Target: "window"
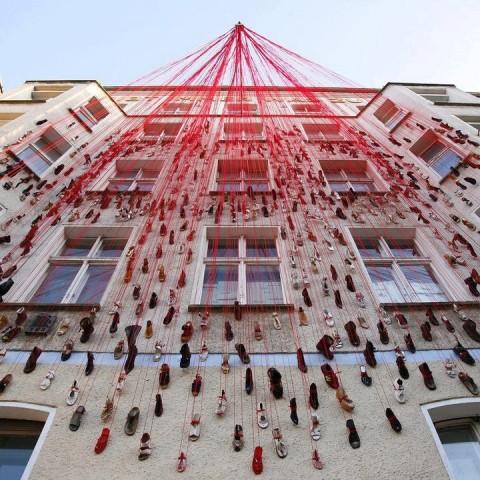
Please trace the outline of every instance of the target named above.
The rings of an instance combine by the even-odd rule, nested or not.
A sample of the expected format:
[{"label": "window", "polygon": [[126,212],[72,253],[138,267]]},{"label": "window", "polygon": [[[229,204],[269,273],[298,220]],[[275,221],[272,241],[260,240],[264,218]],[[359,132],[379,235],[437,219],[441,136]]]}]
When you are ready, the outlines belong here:
[{"label": "window", "polygon": [[263,131],[263,127],[262,123],[258,122],[226,122],[224,125],[224,131],[223,140],[264,140]]},{"label": "window", "polygon": [[234,160],[219,160],[217,171],[217,191],[226,192],[237,192],[246,191],[250,188],[255,192],[265,192],[269,190],[268,173],[268,161],[263,159],[259,160],[244,160],[240,161]]},{"label": "window", "polygon": [[227,105],[228,113],[233,114],[239,114],[248,115],[256,113],[258,108],[257,104],[253,103],[244,102],[241,102],[237,103],[228,103]]},{"label": "window", "polygon": [[374,114],[375,117],[381,122],[391,131],[408,115],[408,112],[396,106],[391,100],[387,99],[382,104]]},{"label": "window", "polygon": [[44,426],[44,422],[39,421],[3,419],[0,419],[0,478],[14,480],[21,479]]},{"label": "window", "polygon": [[438,103],[438,102],[442,103],[449,102],[450,98],[447,89],[443,87],[431,87],[425,86],[427,87],[410,87],[410,90],[419,95],[425,99],[434,103]]},{"label": "window", "polygon": [[461,158],[438,139],[437,135],[431,131],[427,131],[411,148],[412,152],[421,158],[442,178],[451,173],[450,167],[456,167],[461,162]]},{"label": "window", "polygon": [[109,115],[109,112],[103,105],[96,97],[92,97],[85,105],[81,106],[76,109],[70,109],[70,112],[78,119],[80,123],[90,131],[96,124]]},{"label": "window", "polygon": [[109,231],[110,236],[100,235],[94,229],[89,232],[80,231],[80,229],[71,228],[66,230],[66,237],[56,255],[49,258],[47,269],[33,295],[30,300],[31,303],[44,304],[99,304],[114,272],[120,257],[127,243],[131,229],[118,229],[114,231]]},{"label": "window", "polygon": [[456,117],[468,124],[472,127],[477,130],[477,135],[479,135],[480,131],[480,116],[478,115],[456,115]]},{"label": "window", "polygon": [[154,118],[150,121],[144,123],[144,130],[145,136],[150,136],[157,137],[161,140],[165,139],[168,140],[174,140],[180,131],[183,123],[177,122],[167,122],[159,120]]},{"label": "window", "polygon": [[345,192],[351,190],[358,192],[370,192],[377,191],[377,189],[372,178],[364,171],[351,171],[344,169],[340,169],[332,171],[325,171],[325,177],[329,184],[332,191],[339,192]]},{"label": "window", "polygon": [[72,146],[52,127],[48,127],[47,129],[37,140],[21,151],[15,154],[29,169],[39,177],[46,172],[47,169],[64,155]]},{"label": "window", "polygon": [[280,269],[280,261],[273,229],[264,229],[265,236],[259,237],[259,230],[255,229],[256,237],[252,238],[244,235],[226,237],[222,235],[228,235],[228,230],[222,231],[219,239],[218,229],[207,229],[207,242],[206,253],[203,261],[204,267],[202,278],[201,297],[197,299],[201,304],[212,305],[232,305],[234,301],[239,300],[242,304],[257,305],[277,305],[285,303],[282,288]]},{"label": "window", "polygon": [[162,114],[183,114],[188,113],[192,106],[191,102],[186,103],[176,102],[171,102],[170,100],[170,102],[162,104],[160,108],[162,108],[161,109]]},{"label": "window", "polygon": [[325,123],[319,124],[315,123],[307,124],[303,123],[302,126],[307,136],[308,140],[313,141],[343,141],[344,139],[340,132],[340,126],[335,123]]},{"label": "window", "polygon": [[393,232],[389,235],[378,236],[373,231],[364,229],[366,231],[354,234],[355,243],[366,268],[379,302],[383,304],[397,303],[430,302],[444,302],[448,299],[436,277],[432,268],[430,259],[419,249],[413,232]]},{"label": "window", "polygon": [[480,478],[480,428],[478,410],[480,404],[478,398],[458,398],[422,405],[422,410],[429,428],[449,476],[453,480],[472,480]]},{"label": "window", "polygon": [[149,192],[152,190],[160,172],[160,170],[154,170],[142,168],[130,169],[123,169],[123,168],[116,171],[115,175],[111,177],[106,188],[109,190],[117,192],[122,192],[136,190],[142,192]]},{"label": "window", "polygon": [[297,114],[317,114],[322,112],[322,108],[320,104],[306,103],[292,103],[291,106],[292,110]]}]

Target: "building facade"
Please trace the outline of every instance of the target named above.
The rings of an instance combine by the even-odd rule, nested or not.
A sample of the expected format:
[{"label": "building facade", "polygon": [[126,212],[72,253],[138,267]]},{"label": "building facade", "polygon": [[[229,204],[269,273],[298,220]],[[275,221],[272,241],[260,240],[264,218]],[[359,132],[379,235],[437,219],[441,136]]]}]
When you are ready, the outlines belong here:
[{"label": "building facade", "polygon": [[265,478],[312,476],[335,478],[478,478],[480,467],[477,390],[479,265],[480,195],[478,191],[480,95],[464,92],[453,85],[388,84],[382,89],[343,87],[276,88],[104,87],[95,81],[32,81],[0,95],[0,226],[2,349],[0,369],[0,442],[15,453],[6,458],[0,447],[0,478],[149,478],[181,474],[189,478],[251,478],[261,462]]}]

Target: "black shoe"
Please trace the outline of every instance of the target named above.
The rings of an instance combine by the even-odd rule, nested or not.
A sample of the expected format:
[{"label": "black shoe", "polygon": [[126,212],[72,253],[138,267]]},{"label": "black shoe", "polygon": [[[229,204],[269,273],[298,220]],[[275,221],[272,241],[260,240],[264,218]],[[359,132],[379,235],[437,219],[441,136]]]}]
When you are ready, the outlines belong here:
[{"label": "black shoe", "polygon": [[246,370],[245,390],[247,394],[251,394],[253,390],[254,386],[252,370],[249,366]]},{"label": "black shoe", "polygon": [[156,396],[155,411],[154,409],[155,416],[159,417],[162,415],[163,411],[163,407],[162,398],[160,394],[157,394]]},{"label": "black shoe", "polygon": [[149,308],[152,309],[156,307],[158,302],[158,297],[156,293],[154,292],[152,292],[151,297],[149,301]]},{"label": "black shoe", "polygon": [[413,354],[416,352],[416,348],[414,344],[413,340],[410,333],[403,336],[408,350]]},{"label": "black shoe", "polygon": [[231,341],[234,337],[233,331],[231,325],[229,321],[225,321],[225,337],[226,341]]},{"label": "black shoe", "polygon": [[319,405],[317,389],[315,382],[310,385],[309,400],[310,405],[314,410],[318,409]]},{"label": "black shoe", "polygon": [[356,449],[360,447],[360,439],[353,420],[351,419],[350,419],[346,421],[346,427],[348,428],[349,432],[349,437],[348,439],[350,444],[353,449]]},{"label": "black shoe", "polygon": [[129,349],[136,343],[136,340],[140,332],[142,327],[139,325],[130,325],[126,327],[125,326],[125,331],[127,339],[127,345]]},{"label": "black shoe", "polygon": [[164,316],[163,324],[165,325],[169,325],[173,319],[174,314],[175,312],[175,308],[172,306],[171,306],[168,311],[165,317]]},{"label": "black shoe", "polygon": [[119,314],[118,312],[115,312],[112,319],[112,323],[109,329],[109,333],[113,335],[113,334],[117,332],[120,319]]},{"label": "black shoe", "polygon": [[456,346],[453,349],[454,353],[459,356],[460,359],[465,363],[469,365],[474,365],[475,361],[466,348],[458,342]]},{"label": "black shoe", "polygon": [[242,318],[242,314],[241,303],[240,305],[239,301],[235,301],[234,304],[234,316],[237,321],[240,321]]},{"label": "black shoe", "polygon": [[89,339],[94,330],[94,327],[92,322],[89,317],[84,317],[80,322],[80,326],[83,331],[79,341],[82,343],[86,343]]},{"label": "black shoe", "polygon": [[343,307],[343,303],[341,297],[340,291],[338,290],[334,290],[335,303],[338,308],[342,309]]},{"label": "black shoe", "polygon": [[399,433],[402,429],[402,427],[400,423],[393,412],[390,408],[386,408],[386,416],[389,421],[392,428],[395,432]]},{"label": "black shoe", "polygon": [[435,315],[431,307],[427,307],[426,311],[426,315],[429,319],[430,323],[435,326],[439,326],[439,324],[438,320]]},{"label": "black shoe", "polygon": [[189,347],[187,343],[186,343],[184,344],[183,344],[180,350],[182,357],[180,360],[180,368],[188,368],[190,364],[191,354]]},{"label": "black shoe", "polygon": [[367,341],[366,343],[366,347],[363,353],[366,361],[369,366],[374,367],[375,367],[377,363],[376,360],[374,352],[375,352],[375,349],[371,341]]},{"label": "black shoe", "polygon": [[295,425],[298,425],[299,421],[297,413],[297,409],[296,400],[297,399],[293,398],[290,401],[290,406],[291,412],[290,417],[292,421]]},{"label": "black shoe", "polygon": [[94,357],[93,353],[89,352],[87,352],[87,364],[85,370],[85,374],[86,376],[90,375],[93,371],[94,367]]},{"label": "black shoe", "polygon": [[270,380],[270,389],[275,398],[279,399],[283,397],[283,386],[281,381],[282,375],[274,368],[272,367],[268,369],[267,374]]},{"label": "black shoe", "polygon": [[405,361],[403,357],[397,357],[396,362],[399,372],[400,375],[402,379],[408,379],[409,377],[409,372],[405,364]]}]

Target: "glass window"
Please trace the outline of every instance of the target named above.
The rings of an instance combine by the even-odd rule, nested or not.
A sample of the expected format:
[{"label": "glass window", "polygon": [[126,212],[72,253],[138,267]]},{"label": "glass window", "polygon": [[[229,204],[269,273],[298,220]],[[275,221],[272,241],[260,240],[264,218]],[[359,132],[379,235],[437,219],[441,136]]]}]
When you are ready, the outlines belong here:
[{"label": "glass window", "polygon": [[445,150],[445,145],[437,141],[434,141],[420,156],[422,159],[428,162],[432,161],[438,154],[444,150]]},{"label": "glass window", "polygon": [[96,240],[96,238],[81,238],[77,239],[67,239],[62,249],[59,254],[59,256],[79,257],[83,257],[88,255]]},{"label": "glass window", "polygon": [[405,258],[412,258],[417,256],[417,253],[414,240],[412,239],[386,239],[386,242],[391,252],[394,257]]},{"label": "glass window", "polygon": [[246,257],[261,257],[265,258],[272,257],[277,257],[276,244],[274,239],[246,239]]},{"label": "glass window", "polygon": [[214,258],[238,257],[238,239],[209,239],[208,244],[207,257]]},{"label": "glass window", "polygon": [[67,291],[80,269],[80,265],[52,265],[48,268],[46,276],[30,301],[33,303],[47,304],[52,303],[61,303],[64,298]]},{"label": "glass window", "polygon": [[73,294],[73,303],[99,303],[115,269],[115,265],[89,265],[86,273],[82,276],[81,283],[78,289],[81,293],[77,296]]},{"label": "glass window", "polygon": [[246,273],[247,287],[247,302],[250,304],[278,304],[283,303],[283,298],[281,284],[280,272],[278,266],[262,265],[247,265]]},{"label": "glass window", "polygon": [[367,270],[378,298],[381,303],[389,303],[404,302],[404,297],[395,281],[393,272],[391,266],[368,266]]},{"label": "glass window", "polygon": [[425,302],[446,301],[448,300],[441,287],[431,271],[431,268],[425,265],[401,265],[400,267],[407,281],[414,291],[420,301]]},{"label": "glass window", "polygon": [[127,243],[127,239],[119,239],[110,238],[106,239],[102,239],[100,246],[98,250],[95,255],[95,257],[100,257],[113,258],[120,257]]},{"label": "glass window", "polygon": [[381,258],[381,254],[379,242],[378,238],[372,239],[360,239],[356,238],[355,242],[362,258]]},{"label": "glass window", "polygon": [[450,150],[446,150],[444,153],[439,156],[437,160],[432,163],[431,168],[442,177],[442,178],[451,173],[450,167],[456,167],[461,161],[460,157]]},{"label": "glass window", "polygon": [[238,264],[233,265],[206,265],[205,268],[201,303],[214,305],[219,304],[232,304],[237,299],[238,291]]},{"label": "glass window", "polygon": [[444,449],[455,475],[455,479],[460,480],[477,480],[480,476],[480,446],[478,437],[473,427],[469,425],[438,429],[437,432]]},{"label": "glass window", "polygon": [[38,176],[40,176],[50,167],[50,163],[35,150],[31,147],[28,147],[23,150],[17,154],[18,158],[25,163],[26,166],[34,173]]}]

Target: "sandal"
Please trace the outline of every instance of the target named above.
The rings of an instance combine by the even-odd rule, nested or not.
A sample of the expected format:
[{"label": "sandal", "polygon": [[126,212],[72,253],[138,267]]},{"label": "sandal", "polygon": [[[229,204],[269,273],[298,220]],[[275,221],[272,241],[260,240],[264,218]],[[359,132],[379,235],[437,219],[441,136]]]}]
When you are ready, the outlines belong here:
[{"label": "sandal", "polygon": [[121,374],[120,374],[117,382],[116,391],[120,393],[123,391],[126,375],[125,371],[122,371]]},{"label": "sandal", "polygon": [[333,319],[333,316],[329,310],[325,310],[323,311],[324,315],[324,318],[325,322],[328,327],[334,327],[335,325],[335,323]]},{"label": "sandal", "polygon": [[106,422],[110,417],[113,411],[113,399],[111,400],[107,396],[107,399],[101,415],[101,417],[102,421]]},{"label": "sandal", "polygon": [[313,412],[311,416],[312,420],[312,427],[310,431],[310,434],[313,440],[316,441],[320,440],[321,435],[320,434],[320,427],[318,414],[314,413]]},{"label": "sandal", "polygon": [[324,466],[320,459],[317,449],[315,449],[312,454],[312,461],[314,468],[321,470],[323,467]]},{"label": "sandal", "polygon": [[65,343],[63,347],[61,357],[61,361],[65,361],[69,359],[71,356],[73,349],[74,345],[74,341],[72,339],[68,339]]},{"label": "sandal", "polygon": [[200,436],[200,418],[201,418],[200,414],[197,413],[192,416],[191,424],[190,426],[189,439],[192,441],[197,441]]},{"label": "sandal", "polygon": [[77,431],[80,426],[82,417],[85,412],[85,407],[83,406],[78,406],[71,418],[70,422],[69,427],[71,431]]},{"label": "sandal", "polygon": [[263,337],[262,334],[261,328],[259,322],[255,322],[254,327],[254,334],[255,338],[257,341],[261,341]]},{"label": "sandal", "polygon": [[227,353],[223,355],[223,360],[222,364],[221,369],[224,374],[228,374],[230,369],[229,362],[229,354]]},{"label": "sandal", "polygon": [[243,435],[243,429],[241,425],[237,424],[235,426],[234,437],[232,442],[234,450],[239,451],[243,448],[244,444]]},{"label": "sandal", "polygon": [[102,453],[105,449],[108,443],[108,442],[110,431],[108,428],[104,428],[101,435],[97,441],[96,445],[94,450],[96,454],[98,454]]},{"label": "sandal", "polygon": [[227,400],[224,389],[223,391],[222,389],[222,394],[218,398],[219,400],[218,405],[215,411],[216,415],[220,416],[224,414],[226,410],[227,406]]},{"label": "sandal", "polygon": [[65,335],[68,330],[70,325],[69,321],[63,321],[58,328],[56,333],[59,336]]},{"label": "sandal", "polygon": [[77,386],[77,381],[75,380],[72,386],[69,394],[66,400],[67,405],[71,406],[74,405],[78,398],[79,390]]},{"label": "sandal", "polygon": [[275,329],[280,330],[282,327],[281,323],[279,319],[277,311],[272,313],[273,321],[273,325]]},{"label": "sandal", "polygon": [[205,341],[203,341],[199,356],[199,361],[204,362],[205,362],[208,356],[209,351]]},{"label": "sandal", "polygon": [[42,382],[41,381],[40,388],[41,390],[45,390],[49,388],[51,384],[51,382],[55,377],[55,375],[53,371],[52,370],[48,372],[48,373]]},{"label": "sandal", "polygon": [[258,446],[257,446],[254,451],[254,455],[252,463],[252,468],[253,472],[257,475],[261,474],[263,470],[263,464],[262,457],[263,451],[262,447]]},{"label": "sandal", "polygon": [[267,428],[269,424],[268,420],[266,416],[265,410],[262,402],[261,401],[258,405],[257,412],[257,422],[260,428],[265,429]]},{"label": "sandal", "polygon": [[140,411],[138,407],[132,407],[127,417],[127,420],[124,429],[125,433],[130,436],[135,434],[139,419]]},{"label": "sandal", "polygon": [[180,454],[180,455],[177,460],[177,464],[176,469],[178,473],[184,472],[186,468],[186,457],[183,451]]},{"label": "sandal", "polygon": [[120,340],[122,341],[119,341],[113,352],[115,361],[116,360],[120,360],[118,359],[122,358],[124,351],[124,340]]},{"label": "sandal", "polygon": [[272,432],[276,450],[277,454],[280,458],[284,458],[287,456],[288,452],[288,448],[286,443],[284,440],[279,428],[275,428]]}]

